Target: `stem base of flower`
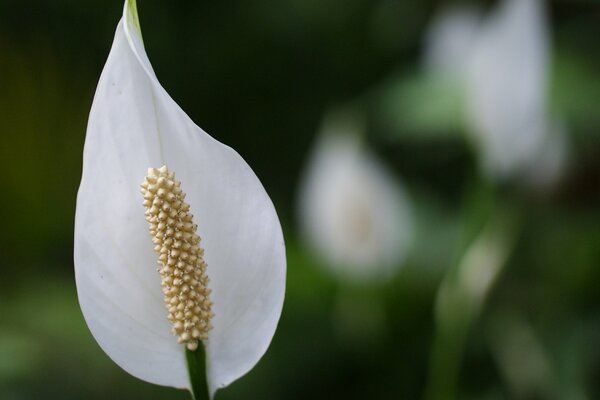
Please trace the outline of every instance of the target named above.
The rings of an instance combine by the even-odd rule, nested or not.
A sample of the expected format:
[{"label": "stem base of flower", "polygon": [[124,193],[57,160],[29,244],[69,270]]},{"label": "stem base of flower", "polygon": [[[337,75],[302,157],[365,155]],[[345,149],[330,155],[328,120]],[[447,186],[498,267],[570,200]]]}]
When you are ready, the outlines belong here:
[{"label": "stem base of flower", "polygon": [[210,400],[211,398],[208,388],[206,370],[206,358],[204,345],[201,341],[198,347],[195,351],[191,351],[185,348],[186,361],[191,384],[191,393],[193,400]]}]

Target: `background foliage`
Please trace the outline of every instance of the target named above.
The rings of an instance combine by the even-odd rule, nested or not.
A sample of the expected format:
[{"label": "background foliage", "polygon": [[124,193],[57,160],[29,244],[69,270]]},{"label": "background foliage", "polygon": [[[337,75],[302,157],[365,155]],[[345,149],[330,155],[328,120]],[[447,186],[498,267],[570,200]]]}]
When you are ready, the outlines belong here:
[{"label": "background foliage", "polygon": [[[457,399],[600,399],[600,244],[600,43],[597,39],[600,5],[597,1],[555,1],[548,3],[552,30],[552,106],[564,113],[573,141],[573,163],[553,192],[533,193],[514,185],[493,186],[480,177],[474,152],[462,135],[461,128],[437,114],[421,116],[428,106],[419,72],[424,32],[440,1],[363,0],[165,1],[140,0],[138,6],[148,54],[164,87],[193,120],[214,137],[236,149],[253,168],[272,197],[283,224],[288,250],[288,286],[283,315],[272,345],[256,369],[217,396],[222,399],[423,398],[428,390],[436,340],[442,340],[434,321],[435,300],[444,276],[459,262],[464,251],[496,210],[509,208],[515,227],[511,232],[512,251],[481,312],[468,322],[454,364],[442,374],[456,377]],[[87,115],[123,6],[119,0],[0,1],[0,222],[0,399],[189,398],[186,393],[141,382],[123,372],[100,350],[87,328],[78,307],[72,264],[73,221]],[[337,282],[303,246],[296,233],[295,206],[296,188],[305,158],[326,109],[357,98],[369,105],[367,141],[408,187],[418,224],[414,249],[399,274],[382,286],[358,286]],[[395,124],[385,119],[388,108],[397,109]],[[448,316],[459,325],[464,318],[459,312]],[[478,2],[486,8],[494,2]]]}]

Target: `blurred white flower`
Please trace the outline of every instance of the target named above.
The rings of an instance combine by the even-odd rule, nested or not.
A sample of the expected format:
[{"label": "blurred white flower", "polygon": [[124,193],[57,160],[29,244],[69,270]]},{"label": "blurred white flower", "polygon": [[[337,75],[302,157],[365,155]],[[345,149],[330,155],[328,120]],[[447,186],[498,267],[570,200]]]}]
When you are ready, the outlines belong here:
[{"label": "blurred white flower", "polygon": [[451,79],[459,79],[466,69],[467,61],[475,43],[482,19],[479,10],[473,7],[461,6],[452,6],[437,14],[431,22],[425,37],[424,64],[427,71],[433,74],[439,74]]},{"label": "blurred white flower", "polygon": [[486,20],[480,24],[477,10],[465,8],[445,10],[435,19],[427,37],[426,64],[430,70],[449,71],[448,76],[464,84],[464,94],[467,121],[472,139],[478,149],[483,169],[492,179],[501,180],[517,176],[534,185],[545,186],[557,180],[566,163],[568,143],[563,123],[550,117],[547,105],[550,55],[549,30],[542,0],[503,0]]},{"label": "blurred white flower", "polygon": [[306,169],[299,192],[299,222],[306,241],[322,259],[340,278],[350,280],[381,280],[389,277],[405,258],[412,236],[412,222],[408,200],[401,185],[364,146],[360,139],[361,127],[355,115],[340,113],[327,117]]},{"label": "blurred white flower", "polygon": [[153,245],[144,216],[143,198],[139,188],[149,167],[167,166],[175,173],[188,197],[184,199],[191,207],[206,262],[213,316],[210,322],[213,326],[205,341],[207,382],[210,395],[245,374],[257,363],[269,345],[281,313],[285,287],[285,253],[282,232],[273,204],[253,171],[234,150],[216,141],[194,124],[159,84],[145,52],[138,21],[135,0],[127,0],[123,17],[117,27],[113,46],[99,81],[89,118],[84,154],[82,178],[77,200],[74,259],[77,288],[80,305],[90,330],[104,351],[127,372],[148,382],[180,388],[191,388],[184,345],[178,344],[167,316]]}]

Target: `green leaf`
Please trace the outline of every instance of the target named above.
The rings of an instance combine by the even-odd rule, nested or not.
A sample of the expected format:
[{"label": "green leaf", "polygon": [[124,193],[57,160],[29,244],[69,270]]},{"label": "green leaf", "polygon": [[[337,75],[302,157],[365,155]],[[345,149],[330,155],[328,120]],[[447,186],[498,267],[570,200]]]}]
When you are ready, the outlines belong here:
[{"label": "green leaf", "polygon": [[374,111],[377,123],[390,139],[430,139],[456,137],[464,130],[464,105],[462,89],[459,82],[448,78],[436,77],[427,74],[421,73],[389,79],[374,95]]},{"label": "green leaf", "polygon": [[[565,116],[572,121],[584,127],[591,125],[600,127],[600,117],[597,111],[597,100],[600,95],[600,83],[597,78],[597,67],[594,62],[572,53],[566,52],[559,52],[555,57],[551,85],[551,96],[550,101],[552,109]],[[586,132],[594,133],[595,129],[586,129]]]}]

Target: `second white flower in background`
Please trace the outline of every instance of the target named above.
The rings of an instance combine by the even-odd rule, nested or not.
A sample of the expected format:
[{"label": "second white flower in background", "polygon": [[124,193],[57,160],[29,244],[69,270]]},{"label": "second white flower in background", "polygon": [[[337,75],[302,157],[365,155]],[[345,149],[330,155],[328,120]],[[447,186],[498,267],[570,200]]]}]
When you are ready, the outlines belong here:
[{"label": "second white flower in background", "polygon": [[550,185],[558,179],[565,167],[569,145],[564,124],[551,116],[547,106],[550,71],[550,51],[549,28],[542,0],[503,0],[487,18],[482,18],[479,10],[463,6],[445,9],[433,20],[427,35],[425,54],[425,64],[429,71],[457,82],[464,93],[466,121],[471,138],[478,152],[482,168],[489,177],[495,180],[502,180],[515,177],[531,184],[542,187]]},{"label": "second white flower in background", "polygon": [[338,277],[352,281],[361,280],[380,280],[390,277],[406,256],[412,239],[412,223],[409,202],[401,183],[390,174],[361,141],[361,124],[356,115],[346,113],[328,114],[307,166],[299,193],[299,221],[305,240]]}]

